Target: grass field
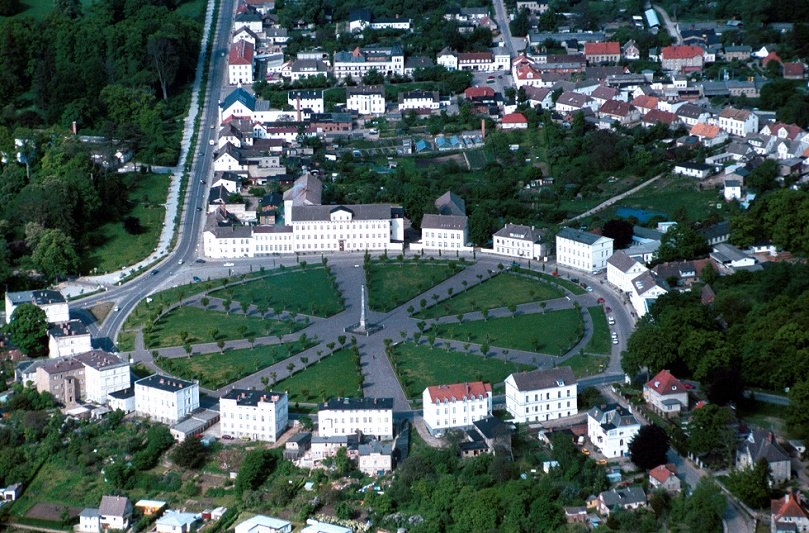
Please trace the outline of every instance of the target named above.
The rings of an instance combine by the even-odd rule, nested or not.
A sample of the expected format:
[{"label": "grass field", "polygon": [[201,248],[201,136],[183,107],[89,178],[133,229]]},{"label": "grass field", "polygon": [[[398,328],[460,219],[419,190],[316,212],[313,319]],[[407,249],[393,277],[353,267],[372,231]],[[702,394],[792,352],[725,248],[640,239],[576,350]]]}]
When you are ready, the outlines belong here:
[{"label": "grass field", "polygon": [[563,293],[547,284],[507,272],[505,272],[479,284],[474,286],[417,314],[418,318],[434,318],[472,312],[481,309],[490,309],[512,305],[555,299],[563,297]]},{"label": "grass field", "polygon": [[519,268],[518,271],[522,273],[532,275],[553,284],[556,284],[576,295],[586,294],[586,290],[578,284],[566,279],[543,272],[537,272]]},{"label": "grass field", "polygon": [[738,415],[740,419],[757,428],[772,430],[780,436],[787,438],[790,437],[784,418],[784,407],[778,405],[752,400],[745,400],[738,403]]},{"label": "grass field", "polygon": [[369,297],[369,307],[374,310],[387,312],[403,304],[460,271],[466,265],[458,262],[425,261],[387,262],[374,261],[366,273]]},{"label": "grass field", "polygon": [[393,361],[400,381],[409,399],[421,399],[422,392],[427,386],[480,380],[494,385],[500,383],[511,373],[533,369],[533,367],[517,363],[511,363],[498,359],[452,351],[411,343],[402,343],[395,347]]},{"label": "grass field", "polygon": [[314,345],[313,341],[301,342],[296,342],[266,346],[258,346],[253,349],[228,350],[223,353],[212,353],[176,358],[161,358],[155,361],[159,367],[178,377],[190,380],[198,379],[202,387],[215,390],[254,373],[275,363],[283,360]]},{"label": "grass field", "polygon": [[438,337],[481,344],[487,342],[492,346],[536,352],[554,355],[561,355],[568,351],[581,337],[582,320],[577,309],[566,309],[542,314],[529,314],[504,318],[495,318],[484,321],[471,321],[460,324],[440,324],[434,329]]},{"label": "grass field", "polygon": [[475,170],[483,168],[487,163],[497,161],[489,149],[482,149],[470,150],[465,153],[471,169]]},{"label": "grass field", "polygon": [[587,309],[592,319],[593,325],[593,333],[592,337],[585,348],[585,352],[595,354],[611,354],[611,342],[609,328],[603,307],[599,306],[594,306]]},{"label": "grass field", "polygon": [[291,312],[327,317],[342,311],[343,307],[340,295],[330,278],[325,268],[308,266],[305,270],[297,270],[266,277],[258,280],[211,292],[211,296],[222,298],[231,297],[234,302],[254,304],[258,306],[265,305],[277,311],[285,310]]},{"label": "grass field", "polygon": [[348,349],[343,349],[310,366],[306,369],[284,380],[273,386],[274,389],[288,391],[290,403],[299,402],[320,402],[332,397],[360,395],[361,378],[352,359],[352,352]]},{"label": "grass field", "polygon": [[603,372],[608,363],[608,357],[599,355],[577,354],[568,359],[559,366],[570,366],[574,374],[577,378],[589,376]]},{"label": "grass field", "polygon": [[129,173],[126,179],[130,191],[129,198],[131,211],[123,216],[133,216],[140,221],[142,232],[135,235],[127,233],[121,221],[103,224],[89,236],[91,248],[83,257],[83,270],[88,273],[94,272],[103,273],[117,270],[136,263],[148,256],[156,248],[165,217],[165,205],[169,183],[168,175]]},{"label": "grass field", "polygon": [[[206,310],[195,307],[182,306],[171,311],[157,321],[151,334],[145,341],[148,348],[175,346],[183,346],[182,332],[187,333],[187,341],[191,344],[214,342],[220,339],[225,340],[242,339],[252,336],[256,337],[291,333],[299,330],[307,325],[302,322],[287,320],[272,320],[262,319],[257,316],[246,316],[241,313],[227,314],[223,312]],[[218,330],[215,340],[210,334],[212,327]]]}]

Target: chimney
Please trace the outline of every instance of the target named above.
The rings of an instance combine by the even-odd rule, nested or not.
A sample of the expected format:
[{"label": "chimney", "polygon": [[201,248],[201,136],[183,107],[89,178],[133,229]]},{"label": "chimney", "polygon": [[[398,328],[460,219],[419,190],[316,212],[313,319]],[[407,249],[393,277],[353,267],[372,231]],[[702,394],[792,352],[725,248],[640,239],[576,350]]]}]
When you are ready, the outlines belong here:
[{"label": "chimney", "polygon": [[485,119],[481,119],[481,130],[482,140],[485,140],[486,134]]},{"label": "chimney", "polygon": [[297,122],[301,122],[302,121],[301,116],[301,106],[300,95],[299,92],[296,96],[296,114]]},{"label": "chimney", "polygon": [[77,123],[76,121],[72,121],[71,129],[73,134],[76,135],[77,135]]}]

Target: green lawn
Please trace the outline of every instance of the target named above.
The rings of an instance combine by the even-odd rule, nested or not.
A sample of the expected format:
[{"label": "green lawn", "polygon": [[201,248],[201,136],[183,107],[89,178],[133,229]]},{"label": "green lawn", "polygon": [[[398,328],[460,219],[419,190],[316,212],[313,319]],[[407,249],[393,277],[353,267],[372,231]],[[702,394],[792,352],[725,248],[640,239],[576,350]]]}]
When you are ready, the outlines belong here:
[{"label": "green lawn", "polygon": [[740,419],[757,428],[772,430],[778,435],[786,438],[790,437],[784,418],[784,407],[779,405],[766,403],[753,400],[744,400],[738,404],[738,415]]},{"label": "green lawn", "polygon": [[534,369],[528,365],[507,362],[496,358],[485,358],[479,355],[472,355],[462,352],[452,351],[411,343],[401,343],[394,348],[393,362],[400,381],[409,399],[420,399],[424,389],[431,385],[448,384],[471,381],[484,381],[493,385],[501,383],[511,373]]},{"label": "green lawn", "polygon": [[481,309],[490,309],[559,298],[565,296],[562,292],[546,284],[507,272],[505,272],[478,285],[472,287],[418,314],[418,318],[433,318],[471,312]]},{"label": "green lawn", "polygon": [[353,355],[350,349],[342,349],[273,386],[275,390],[288,391],[290,403],[299,402],[322,402],[329,398],[340,396],[361,396],[361,377],[352,359]]},{"label": "green lawn", "polygon": [[277,311],[285,310],[291,312],[327,317],[342,311],[343,307],[341,297],[326,268],[309,266],[304,270],[293,270],[231,287],[211,292],[212,296],[223,298],[231,297],[234,302],[254,304],[258,306],[265,305]]},{"label": "green lawn", "polygon": [[283,360],[314,345],[313,341],[307,340],[304,344],[300,340],[295,342],[268,346],[257,346],[253,349],[228,350],[223,353],[210,353],[177,358],[161,358],[155,361],[158,366],[168,372],[182,378],[190,380],[197,379],[202,387],[215,390],[254,373],[275,363]]},{"label": "green lawn", "polygon": [[599,355],[577,354],[568,359],[559,366],[570,366],[575,376],[578,378],[594,375],[603,372],[608,363],[608,357]]},{"label": "green lawn", "polygon": [[520,273],[535,276],[543,280],[552,284],[555,284],[569,291],[575,295],[585,294],[586,290],[576,283],[574,283],[569,280],[543,272],[538,272],[518,267],[514,270]]},{"label": "green lawn", "polygon": [[460,324],[440,324],[436,326],[435,331],[438,337],[481,344],[488,342],[492,346],[544,353],[554,355],[564,355],[581,337],[582,322],[578,309],[565,309],[551,312],[521,315],[516,317],[494,318],[484,321],[471,321]]},{"label": "green lawn", "polygon": [[88,236],[92,246],[83,258],[83,270],[88,273],[96,272],[103,273],[117,270],[139,262],[153,252],[157,245],[165,217],[165,204],[170,179],[168,175],[130,173],[125,180],[130,191],[129,196],[130,212],[121,216],[133,216],[140,221],[142,232],[135,235],[126,232],[121,221],[105,223]]},{"label": "green lawn", "polygon": [[[303,322],[288,320],[272,320],[262,319],[257,316],[246,316],[240,312],[231,314],[194,307],[183,306],[174,309],[158,320],[150,336],[145,341],[148,348],[175,346],[183,346],[182,331],[187,334],[187,342],[194,344],[213,342],[220,339],[225,340],[244,339],[250,336],[256,337],[292,333],[307,326]],[[212,327],[219,331],[215,339],[210,335]]]},{"label": "green lawn", "polygon": [[602,306],[594,306],[587,309],[590,314],[593,324],[593,335],[589,342],[585,348],[585,352],[596,354],[611,354],[611,341],[609,327],[604,310]]},{"label": "green lawn", "polygon": [[369,308],[379,311],[387,312],[405,303],[447,279],[466,266],[461,262],[423,261],[419,260],[402,262],[394,261],[384,262],[374,261],[366,273],[369,296]]}]

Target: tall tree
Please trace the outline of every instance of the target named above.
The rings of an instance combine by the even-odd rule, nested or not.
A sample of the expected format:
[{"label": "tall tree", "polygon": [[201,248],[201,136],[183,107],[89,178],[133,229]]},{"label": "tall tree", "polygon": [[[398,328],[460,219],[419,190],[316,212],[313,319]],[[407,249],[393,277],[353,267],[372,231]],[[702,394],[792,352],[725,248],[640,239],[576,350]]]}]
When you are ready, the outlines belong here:
[{"label": "tall tree", "polygon": [[76,273],[79,267],[79,260],[73,239],[58,229],[51,229],[43,232],[32,255],[32,260],[36,267],[45,274],[48,279],[57,280],[65,277],[69,274]]},{"label": "tall tree", "polygon": [[655,424],[644,425],[629,443],[629,450],[632,462],[640,468],[647,470],[666,463],[666,458],[669,447],[669,437],[661,427]]},{"label": "tall tree", "polygon": [[730,411],[726,408],[712,404],[708,404],[695,411],[688,427],[688,446],[690,452],[703,458],[707,463],[719,466],[725,466],[729,464],[735,445],[734,431],[730,425],[734,418]]},{"label": "tall tree", "polygon": [[722,517],[727,504],[726,499],[716,482],[708,476],[701,479],[691,495],[687,497],[683,494],[674,500],[670,517],[670,524],[673,531],[699,531],[707,533],[719,533],[723,531],[723,524]]},{"label": "tall tree", "polygon": [[791,431],[796,437],[804,439],[809,439],[809,379],[803,379],[790,388],[789,395],[790,405],[787,407],[785,419]]},{"label": "tall tree", "polygon": [[45,311],[33,304],[25,303],[16,308],[11,317],[11,323],[6,327],[13,343],[25,354],[31,357],[36,357],[47,355],[48,347],[47,329],[48,325]]},{"label": "tall tree", "polygon": [[161,33],[150,37],[147,46],[147,50],[153,66],[158,77],[164,102],[168,100],[168,88],[175,80],[180,64],[179,48],[175,38],[170,35]]}]

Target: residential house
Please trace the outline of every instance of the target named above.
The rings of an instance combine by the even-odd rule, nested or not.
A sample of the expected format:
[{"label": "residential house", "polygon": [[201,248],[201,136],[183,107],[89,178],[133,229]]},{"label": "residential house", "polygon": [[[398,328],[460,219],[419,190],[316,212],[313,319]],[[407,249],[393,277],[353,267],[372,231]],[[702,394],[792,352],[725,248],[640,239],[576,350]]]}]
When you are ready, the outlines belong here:
[{"label": "residential house", "polygon": [[647,497],[641,486],[631,486],[623,488],[614,488],[599,494],[598,503],[598,509],[600,514],[607,516],[613,511],[618,509],[630,511],[646,507],[647,503]]},{"label": "residential house", "polygon": [[514,67],[513,72],[513,76],[515,89],[534,87],[544,87],[549,88],[551,84],[547,76],[543,73],[531,63],[527,63]]},{"label": "residential house", "polygon": [[592,98],[586,95],[570,91],[565,91],[559,95],[554,106],[554,110],[562,114],[571,114],[579,111],[583,111],[586,107],[594,111],[595,102]]},{"label": "residential house", "polygon": [[353,533],[353,530],[349,527],[318,521],[310,518],[306,520],[306,526],[298,533]]},{"label": "residential house", "polygon": [[291,533],[293,529],[293,525],[288,521],[273,517],[269,517],[264,515],[256,515],[244,521],[235,526],[235,533]]},{"label": "residential house", "polygon": [[673,45],[662,48],[660,55],[663,70],[678,73],[698,72],[702,70],[704,63],[704,52],[701,47],[693,45]]},{"label": "residential house", "polygon": [[330,66],[325,62],[318,59],[303,59],[299,58],[297,59],[288,61],[281,66],[280,73],[282,77],[294,82],[320,76],[324,78],[330,73]]},{"label": "residential house", "polygon": [[235,15],[232,30],[233,32],[237,32],[243,28],[249,28],[253,33],[258,34],[263,31],[263,20],[261,15],[256,11],[249,9]]},{"label": "residential house", "polygon": [[286,431],[288,424],[288,398],[287,393],[250,390],[234,388],[220,398],[220,431],[222,435],[228,435],[238,438],[248,438],[252,440],[268,442],[275,442]]},{"label": "residential house", "polygon": [[634,40],[630,40],[622,46],[622,54],[625,59],[630,61],[639,60],[640,58],[640,50],[637,44]]},{"label": "residential house", "polygon": [[528,120],[523,114],[518,112],[510,113],[504,115],[500,124],[500,128],[504,130],[513,129],[528,129]]},{"label": "residential house", "polygon": [[293,435],[286,441],[284,451],[283,453],[284,459],[294,462],[301,458],[311,448],[312,434],[309,432],[300,432]]},{"label": "residential house", "polygon": [[135,406],[136,413],[156,421],[168,424],[175,424],[188,416],[199,407],[199,384],[177,378],[156,374],[135,381]]},{"label": "residential house", "polygon": [[126,496],[112,496],[106,495],[102,497],[98,510],[100,517],[100,523],[103,530],[108,529],[126,531],[129,527],[130,521],[132,517],[133,507],[131,502]]},{"label": "residential house", "polygon": [[664,464],[653,468],[649,473],[649,485],[651,489],[661,489],[672,495],[679,493],[681,489],[681,481],[677,476],[676,467],[672,464]]},{"label": "residential house", "polygon": [[699,123],[706,123],[711,116],[709,112],[695,104],[689,102],[678,107],[675,112],[684,124],[689,127],[692,127]]},{"label": "residential house", "polygon": [[534,108],[549,109],[553,108],[552,91],[550,88],[541,88],[528,86],[524,88],[526,100],[531,107]]},{"label": "residential house", "polygon": [[78,354],[91,351],[92,350],[90,330],[80,320],[74,319],[66,322],[54,324],[50,324],[48,328],[48,334],[49,358],[55,358]]},{"label": "residential house", "polygon": [[551,252],[550,245],[545,239],[547,231],[530,226],[519,225],[509,223],[492,235],[493,247],[493,253],[510,257],[537,260],[549,256]]},{"label": "residential house", "polygon": [[745,253],[736,247],[726,243],[719,243],[714,246],[710,255],[711,259],[723,270],[731,272],[738,270],[759,270],[762,268],[753,256]]},{"label": "residential house", "polygon": [[717,125],[704,123],[697,123],[690,129],[690,135],[697,137],[704,146],[711,147],[722,144],[728,140],[728,134]]},{"label": "residential house", "polygon": [[639,111],[642,116],[653,110],[657,110],[660,103],[659,98],[650,95],[642,94],[635,97],[630,103],[634,107]]},{"label": "residential house", "polygon": [[479,381],[455,384],[431,386],[424,389],[422,397],[423,418],[428,431],[434,435],[441,435],[446,429],[471,427],[474,422],[492,414],[492,389],[490,384]]},{"label": "residential house", "polygon": [[725,60],[729,62],[734,60],[741,61],[749,61],[753,48],[748,45],[737,45],[726,45],[724,48],[724,52]]},{"label": "residential house", "polygon": [[505,381],[506,407],[515,422],[522,423],[546,421],[575,415],[578,411],[577,404],[577,381],[570,367],[565,366],[551,369],[541,369],[525,372],[510,374]]},{"label": "residential house", "polygon": [[666,125],[670,129],[677,129],[681,124],[679,117],[674,113],[669,112],[658,109],[652,109],[643,116],[641,123],[642,126],[648,128],[652,127],[658,124]]},{"label": "residential house", "polygon": [[411,110],[438,110],[440,106],[439,91],[430,91],[417,89],[412,91],[400,92],[398,96],[398,108],[400,112]]},{"label": "residential house", "polygon": [[489,416],[473,422],[472,427],[465,431],[465,441],[459,444],[461,456],[465,458],[478,456],[484,454],[501,455],[512,459],[511,436],[511,427],[503,422],[498,418],[493,416]]},{"label": "residential house", "polygon": [[547,0],[518,0],[516,4],[516,8],[518,12],[524,9],[528,10],[530,14],[540,15],[544,14],[549,8],[549,4]]},{"label": "residential house", "polygon": [[628,126],[636,122],[640,119],[640,112],[629,103],[617,100],[608,100],[598,109],[597,116],[600,118],[612,122],[616,122],[621,125]]},{"label": "residential house", "polygon": [[81,533],[101,533],[101,527],[99,510],[96,508],[84,508],[79,515],[79,523],[76,530]]},{"label": "residential house", "polygon": [[666,262],[655,265],[653,271],[658,275],[660,279],[666,280],[669,285],[679,287],[686,289],[690,289],[695,283],[699,281],[702,271],[707,267],[712,267],[711,259],[700,259],[702,260]]},{"label": "residential house", "polygon": [[430,58],[425,56],[409,56],[405,61],[404,72],[406,76],[413,78],[417,70],[422,69],[426,69],[434,67],[435,65],[434,61]]},{"label": "residential house", "polygon": [[790,489],[785,496],[776,500],[771,500],[771,520],[770,529],[772,533],[793,533],[798,532],[802,533],[809,532],[809,512],[799,491]]},{"label": "residential house", "polygon": [[347,97],[346,106],[346,110],[355,111],[361,115],[380,115],[385,113],[385,91],[384,86],[379,85],[364,86],[346,87],[346,93]]},{"label": "residential house", "polygon": [[7,324],[11,323],[15,309],[23,304],[29,303],[34,305],[45,311],[47,323],[61,323],[70,321],[69,312],[69,306],[64,297],[59,291],[53,290],[31,290],[33,291],[6,292],[5,297],[5,318]]},{"label": "residential house", "polygon": [[198,515],[191,513],[168,510],[163,516],[157,519],[155,523],[157,533],[191,533],[195,528],[195,524],[198,519]]},{"label": "residential house", "polygon": [[393,461],[392,448],[390,444],[383,444],[375,439],[366,444],[360,444],[358,448],[358,469],[366,475],[371,476],[383,475],[389,472],[393,469]]},{"label": "residential house", "polygon": [[611,41],[606,42],[588,42],[584,43],[584,54],[588,64],[609,63],[618,63],[621,58],[621,46],[619,42]]},{"label": "residential house", "polygon": [[684,384],[671,374],[670,370],[662,370],[643,386],[643,397],[646,403],[654,410],[661,414],[666,415],[677,414],[687,410],[689,405],[688,391]]},{"label": "residential house", "polygon": [[327,437],[360,434],[383,440],[391,439],[393,435],[393,398],[367,398],[333,398],[321,405],[318,411],[318,435]]},{"label": "residential house", "polygon": [[404,53],[402,47],[397,45],[389,47],[376,46],[358,47],[349,52],[334,52],[334,76],[339,79],[350,77],[355,80],[359,80],[367,73],[374,70],[383,75],[404,75]]},{"label": "residential house", "polygon": [[633,292],[634,288],[632,281],[649,269],[641,262],[631,257],[624,251],[618,250],[608,258],[606,267],[607,275],[607,281],[625,293],[629,293]]},{"label": "residential house", "polygon": [[795,140],[804,137],[805,133],[801,127],[795,124],[789,124],[777,122],[767,124],[762,127],[759,133],[765,135],[774,136],[780,139]]},{"label": "residential house", "polygon": [[294,90],[288,92],[287,103],[300,113],[302,110],[307,109],[314,113],[325,113],[324,99],[322,90]]},{"label": "residential house", "polygon": [[617,404],[610,404],[605,406],[592,408],[588,413],[588,439],[607,458],[619,457],[628,453],[628,445],[640,429],[640,423],[629,411]]},{"label": "residential house", "polygon": [[493,88],[489,87],[470,87],[464,90],[464,98],[467,100],[480,103],[495,103],[495,92]]},{"label": "residential house", "polygon": [[799,61],[797,62],[787,62],[783,64],[783,78],[789,80],[801,80],[805,79],[806,75],[806,67],[804,63]]},{"label": "residential house", "polygon": [[632,280],[633,289],[630,293],[630,301],[638,317],[644,316],[648,311],[650,307],[656,300],[660,296],[667,293],[669,289],[667,282],[652,271],[647,271]]},{"label": "residential house", "polygon": [[759,460],[764,459],[768,464],[773,484],[777,485],[787,481],[791,478],[791,463],[790,456],[777,441],[772,431],[764,430],[752,430],[739,446],[736,452],[736,468],[741,469],[752,468]]},{"label": "residential house", "polygon": [[574,229],[564,226],[556,235],[556,249],[557,263],[561,266],[592,272],[598,272],[606,269],[607,261],[613,254],[613,239]]},{"label": "residential house", "polygon": [[467,249],[468,235],[468,217],[464,215],[446,215],[424,214],[422,220],[422,240],[423,248],[427,250],[459,251]]},{"label": "residential house", "polygon": [[758,116],[751,111],[743,109],[737,109],[729,107],[722,110],[719,115],[719,127],[731,135],[742,137],[752,133],[757,133],[759,129],[759,123]]},{"label": "residential house", "polygon": [[253,83],[253,62],[255,50],[253,44],[246,40],[239,40],[238,42],[231,44],[228,59],[228,83],[231,85],[243,84],[248,85]]},{"label": "residential house", "polygon": [[699,179],[704,179],[714,173],[715,168],[711,165],[690,161],[676,163],[673,170],[673,174],[677,174],[692,177]]},{"label": "residential house", "polygon": [[113,354],[100,350],[93,350],[85,353],[43,361],[36,363],[35,376],[36,389],[40,392],[49,392],[60,402],[67,406],[80,402],[89,401],[101,404],[107,403],[109,394],[116,391],[124,390],[130,386],[129,364]]},{"label": "residential house", "polygon": [[730,179],[725,179],[723,186],[723,195],[726,201],[741,200],[742,196],[742,184],[740,180]]}]

